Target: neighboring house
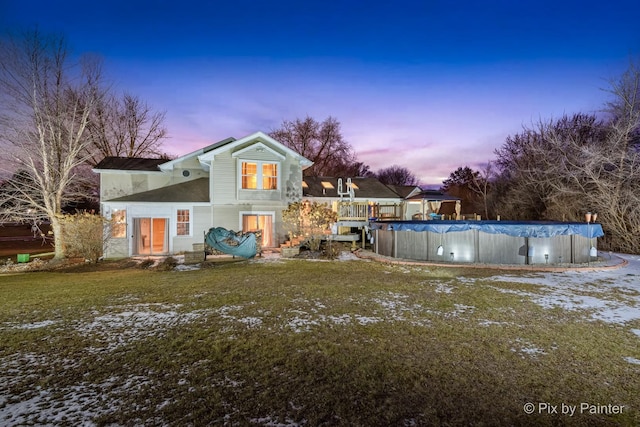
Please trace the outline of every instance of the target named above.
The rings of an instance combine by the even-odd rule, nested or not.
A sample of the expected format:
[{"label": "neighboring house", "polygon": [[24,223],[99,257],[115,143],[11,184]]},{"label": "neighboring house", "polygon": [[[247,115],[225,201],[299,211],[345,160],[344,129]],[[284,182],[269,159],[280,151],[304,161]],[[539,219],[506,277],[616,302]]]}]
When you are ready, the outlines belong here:
[{"label": "neighboring house", "polygon": [[406,197],[406,213],[407,219],[419,220],[426,219],[451,219],[453,220],[462,219],[460,213],[461,203],[461,199],[447,194],[437,190],[423,190]]},{"label": "neighboring house", "polygon": [[204,243],[204,234],[212,227],[222,227],[237,231],[262,231],[263,247],[277,247],[285,238],[282,223],[282,211],[292,202],[300,201],[302,196],[302,171],[313,163],[261,131],[239,139],[229,138],[170,161],[157,159],[105,158],[93,170],[100,175],[101,210],[105,218],[113,220],[104,257],[124,257],[136,255],[160,255],[191,251],[194,244]]},{"label": "neighboring house", "polygon": [[[339,203],[351,202],[355,206],[364,206],[366,210],[361,217],[366,219],[372,218],[412,219],[406,216],[406,209],[405,198],[421,193],[420,186],[397,186],[385,185],[376,178],[370,177],[358,177],[341,179],[333,177],[313,177],[305,176],[303,180],[303,199],[327,204],[341,216],[346,216],[340,212]],[[352,189],[352,196],[348,190],[350,185]],[[345,215],[349,216],[359,216],[357,215]]]}]

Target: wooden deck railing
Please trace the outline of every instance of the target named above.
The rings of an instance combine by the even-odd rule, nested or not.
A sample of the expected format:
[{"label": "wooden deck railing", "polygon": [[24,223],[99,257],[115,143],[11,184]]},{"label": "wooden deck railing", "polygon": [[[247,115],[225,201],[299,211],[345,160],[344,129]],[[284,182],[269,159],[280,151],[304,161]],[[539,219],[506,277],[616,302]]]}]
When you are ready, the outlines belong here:
[{"label": "wooden deck railing", "polygon": [[385,205],[377,204],[379,205],[373,205],[372,208],[373,217],[381,219],[403,219],[403,212],[402,205],[397,204],[393,204]]},{"label": "wooden deck railing", "polygon": [[365,221],[369,219],[369,214],[368,212],[369,206],[368,202],[338,202],[338,210],[337,214],[338,220]]},{"label": "wooden deck railing", "polygon": [[402,205],[396,204],[391,204],[387,205],[377,204],[370,205],[369,202],[339,202],[337,215],[339,220],[366,221],[371,218],[392,219],[402,219]]}]

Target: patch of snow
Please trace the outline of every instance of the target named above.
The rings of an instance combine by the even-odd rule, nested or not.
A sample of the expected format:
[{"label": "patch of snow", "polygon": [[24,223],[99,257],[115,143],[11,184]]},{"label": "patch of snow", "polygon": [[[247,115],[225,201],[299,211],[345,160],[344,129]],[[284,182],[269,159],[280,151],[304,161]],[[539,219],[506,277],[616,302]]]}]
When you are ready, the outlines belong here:
[{"label": "patch of snow", "polygon": [[512,324],[509,322],[502,322],[487,320],[483,320],[477,323],[479,324],[477,325],[486,327],[491,326],[509,326]]},{"label": "patch of snow", "polygon": [[78,322],[72,326],[83,334],[91,334],[103,343],[104,347],[92,348],[91,351],[110,351],[133,341],[152,336],[161,336],[167,328],[190,322],[208,313],[204,310],[198,310],[187,312],[179,312],[180,305],[156,304],[137,304],[123,306],[109,307],[112,311],[111,313],[97,316],[90,322]]},{"label": "patch of snow", "polygon": [[183,271],[193,271],[200,270],[201,268],[201,264],[179,264],[173,269],[176,271],[182,272]]},{"label": "patch of snow", "polygon": [[631,332],[640,337],[640,329],[631,329]]},{"label": "patch of snow", "polygon": [[251,328],[256,327],[262,325],[263,321],[261,318],[255,317],[245,317],[237,319],[239,322],[244,324]]},{"label": "patch of snow", "polygon": [[518,338],[515,343],[517,346],[512,347],[511,350],[513,352],[520,353],[524,356],[525,355],[529,356],[534,357],[541,355],[546,355],[547,353],[543,350],[535,346],[531,343],[523,339]]},{"label": "patch of snow", "polygon": [[531,298],[534,302],[545,308],[552,308],[559,307],[569,311],[584,311],[594,320],[600,320],[608,323],[623,324],[640,319],[640,256],[618,254],[619,258],[625,258],[629,264],[618,269],[608,270],[574,270],[558,273],[531,272],[527,276],[517,275],[504,275],[494,276],[486,280],[535,285],[540,289],[524,291],[494,287],[502,292],[515,294]]},{"label": "patch of snow", "polygon": [[638,359],[631,357],[625,357],[624,360],[628,362],[628,363],[640,365],[640,359]]},{"label": "patch of snow", "polygon": [[27,330],[32,329],[36,329],[45,327],[53,325],[57,322],[56,321],[50,320],[47,320],[43,321],[23,324],[14,324],[8,323],[9,328],[16,329],[25,329]]},{"label": "patch of snow", "polygon": [[383,321],[383,319],[377,317],[373,317],[356,315],[357,316],[354,316],[357,322],[362,325],[373,324],[378,323]]},{"label": "patch of snow", "polygon": [[454,288],[441,283],[439,283],[436,285],[435,292],[438,293],[450,294],[453,292]]},{"label": "patch of snow", "polygon": [[301,421],[300,423],[296,422],[289,418],[285,418],[284,422],[280,422],[277,417],[266,416],[268,417],[250,418],[249,422],[253,424],[257,424],[268,427],[298,427],[307,424],[305,420]]},{"label": "patch of snow", "polygon": [[307,332],[311,331],[311,327],[320,325],[319,321],[308,318],[295,317],[289,320],[285,326],[291,329],[297,333],[303,332]]},{"label": "patch of snow", "polygon": [[361,259],[356,256],[356,255],[349,251],[342,251],[337,258],[338,261],[360,261]]}]

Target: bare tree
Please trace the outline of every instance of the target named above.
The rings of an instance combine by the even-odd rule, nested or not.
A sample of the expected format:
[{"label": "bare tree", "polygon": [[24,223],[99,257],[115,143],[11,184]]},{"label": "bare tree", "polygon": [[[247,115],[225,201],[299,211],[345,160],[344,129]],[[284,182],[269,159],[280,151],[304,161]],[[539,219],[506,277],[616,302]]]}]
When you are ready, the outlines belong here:
[{"label": "bare tree", "polygon": [[314,162],[313,166],[305,170],[305,176],[349,176],[351,171],[359,173],[368,171],[368,167],[357,162],[352,146],[344,140],[340,128],[340,124],[335,118],[329,117],[321,123],[312,118],[307,116],[304,120],[284,121],[280,128],[271,132],[270,136]]},{"label": "bare tree", "polygon": [[54,239],[56,261],[64,257],[64,243],[60,215],[64,204],[82,196],[83,181],[76,172],[87,159],[85,155],[89,143],[86,133],[87,126],[99,95],[100,66],[97,62],[84,60],[73,63],[63,37],[46,37],[35,31],[18,38],[8,38],[0,41],[0,95],[2,102],[0,113],[0,139],[13,171],[20,171],[20,179],[6,181],[3,186],[5,191],[0,194],[0,221],[37,221],[48,219],[51,223]]},{"label": "bare tree", "polygon": [[467,166],[459,168],[450,174],[449,178],[444,181],[441,189],[451,195],[462,199],[462,207],[464,212],[477,212],[480,210],[484,211],[484,217],[488,219],[493,211],[490,207],[490,201],[493,188],[492,181],[494,177],[493,162],[488,162],[481,171],[474,170]]},{"label": "bare tree", "polygon": [[579,217],[581,200],[565,196],[560,199],[556,187],[567,181],[567,176],[561,169],[578,155],[570,142],[583,146],[598,144],[603,137],[601,124],[593,115],[577,114],[571,117],[565,116],[558,120],[541,121],[531,128],[525,128],[522,133],[508,137],[503,147],[496,151],[497,157],[496,163],[500,170],[500,180],[503,184],[503,190],[498,210],[507,217],[518,219],[570,219]]},{"label": "bare tree", "polygon": [[375,174],[376,178],[381,182],[388,185],[418,185],[418,180],[415,175],[406,168],[401,166],[396,165],[392,165],[392,166],[378,170]]},{"label": "bare tree", "polygon": [[634,134],[640,123],[639,111],[635,110],[606,122],[597,120],[594,116],[580,114],[554,121],[539,122],[534,129],[527,129],[523,134],[508,138],[506,143],[498,152],[498,162],[501,167],[501,176],[506,188],[501,197],[501,207],[517,218],[529,215],[529,219],[549,219],[583,221],[586,211],[597,212],[612,249],[633,253],[640,253],[640,243],[637,238],[640,233],[640,154],[633,143]]},{"label": "bare tree", "polygon": [[136,96],[126,93],[120,98],[105,92],[93,109],[87,128],[87,133],[90,143],[87,148],[90,163],[93,167],[105,157],[162,157],[161,146],[168,133],[164,125],[165,113],[154,113],[150,107]]}]

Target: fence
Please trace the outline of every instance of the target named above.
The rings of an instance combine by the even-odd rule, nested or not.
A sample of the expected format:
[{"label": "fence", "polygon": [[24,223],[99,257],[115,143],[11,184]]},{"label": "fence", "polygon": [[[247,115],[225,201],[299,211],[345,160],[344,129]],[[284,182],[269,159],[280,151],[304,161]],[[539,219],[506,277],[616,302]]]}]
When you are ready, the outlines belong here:
[{"label": "fence", "polygon": [[440,233],[425,231],[404,231],[375,229],[374,251],[382,255],[405,259],[444,262],[529,265],[534,264],[552,264],[587,263],[596,259],[591,255],[592,247],[597,248],[597,238],[589,238],[579,235],[560,235],[549,237],[519,237],[501,234],[486,233],[479,230]]}]

